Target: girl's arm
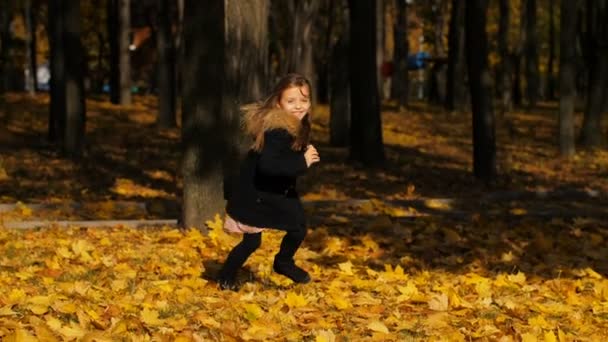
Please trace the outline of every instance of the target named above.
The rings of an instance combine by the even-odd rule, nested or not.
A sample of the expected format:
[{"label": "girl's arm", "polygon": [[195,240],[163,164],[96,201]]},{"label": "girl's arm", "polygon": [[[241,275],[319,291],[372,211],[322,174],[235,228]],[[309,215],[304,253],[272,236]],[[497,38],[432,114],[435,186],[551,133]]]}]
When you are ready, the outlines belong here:
[{"label": "girl's arm", "polygon": [[260,172],[268,175],[285,176],[294,177],[304,173],[307,169],[306,161],[303,153],[292,150],[291,146],[293,142],[293,138],[285,129],[275,129],[265,132],[264,143],[258,163],[258,168]]}]

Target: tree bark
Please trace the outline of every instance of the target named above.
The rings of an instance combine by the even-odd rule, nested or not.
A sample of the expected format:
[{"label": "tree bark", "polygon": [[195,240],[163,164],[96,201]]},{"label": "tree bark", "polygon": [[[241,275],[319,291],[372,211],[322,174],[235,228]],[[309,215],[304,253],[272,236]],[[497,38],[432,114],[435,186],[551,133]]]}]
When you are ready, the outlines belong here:
[{"label": "tree bark", "polygon": [[9,51],[11,47],[11,40],[10,27],[12,7],[11,2],[13,0],[0,0],[1,7],[0,8],[0,94],[1,94],[9,90]]},{"label": "tree bark", "polygon": [[169,0],[157,0],[158,10],[158,25],[157,42],[158,64],[158,99],[159,103],[158,110],[158,123],[160,127],[176,127],[176,114],[175,110],[176,102],[176,81],[175,77],[176,59],[173,35],[172,32],[172,24],[170,6]]},{"label": "tree bark", "polygon": [[[313,32],[314,20],[320,7],[320,0],[296,0],[294,6],[291,2],[295,0],[288,0],[290,1],[290,15],[293,19],[292,44],[288,49],[289,59],[289,67],[288,72],[297,72],[307,77],[310,81],[312,85],[313,95],[316,95],[317,74],[316,74],[313,51],[314,53]],[[313,101],[316,101],[316,96],[313,96]]]},{"label": "tree bark", "polygon": [[261,99],[266,88],[268,50],[268,20],[270,8],[269,0],[226,0],[226,60],[225,85],[223,105],[223,111],[229,124],[226,135],[234,137],[225,161],[224,190],[227,197],[231,188],[230,183],[234,178],[240,161],[244,156],[250,146],[249,137],[244,136],[240,131],[241,115],[240,106]]},{"label": "tree bark", "polygon": [[393,59],[394,70],[391,87],[391,98],[397,100],[401,110],[407,107],[408,101],[409,81],[407,63],[407,57],[409,53],[409,46],[407,26],[408,26],[407,13],[407,4],[405,0],[396,0],[397,6],[397,16],[394,39],[395,39],[394,48],[395,49]]},{"label": "tree bark", "polygon": [[574,0],[561,0],[560,47],[560,91],[559,114],[559,137],[560,155],[567,157],[574,156],[575,150],[574,114],[576,99],[576,45],[571,42],[576,41],[577,29],[577,11],[578,1]]},{"label": "tree bark", "polygon": [[330,58],[330,67],[329,71],[330,85],[330,145],[337,147],[343,147],[348,146],[349,142],[350,122],[351,109],[350,104],[349,65],[349,60],[348,49],[349,45],[348,40],[348,31],[344,30],[339,39],[334,46]]},{"label": "tree bark", "polygon": [[[550,101],[555,99],[555,88],[556,88],[554,71],[555,57],[555,15],[554,11],[555,5],[555,0],[549,0],[549,53],[547,75],[547,97]],[[573,14],[576,15],[576,12]]]},{"label": "tree bark", "polygon": [[606,90],[608,86],[608,0],[597,0],[592,3],[593,9],[588,14],[588,20],[592,23],[591,40],[593,47],[590,53],[591,62],[588,88],[586,109],[584,115],[581,139],[584,146],[590,148],[602,147],[605,143],[605,139],[602,134],[602,127],[601,123],[602,119],[603,101],[607,94]]},{"label": "tree bark", "polygon": [[539,97],[540,84],[539,79],[539,63],[537,29],[536,21],[537,15],[536,16],[537,9],[536,0],[526,0],[525,4],[526,20],[526,40],[525,45],[526,75],[526,93],[528,106],[535,107]]},{"label": "tree bark", "polygon": [[132,103],[131,88],[132,84],[131,79],[130,52],[130,37],[131,33],[130,16],[130,0],[118,0],[119,18],[119,66],[120,70],[119,75],[119,87],[120,105],[129,105]]},{"label": "tree bark", "polygon": [[523,102],[522,85],[522,63],[525,47],[527,43],[527,25],[528,17],[527,12],[525,9],[525,0],[522,0],[520,11],[520,34],[515,50],[512,55],[513,77],[512,91],[513,97],[513,105],[521,106]]},{"label": "tree bark", "polygon": [[107,18],[107,24],[109,47],[109,84],[110,100],[112,104],[120,104],[120,61],[119,26],[120,22],[119,17],[118,4],[119,0],[107,0],[106,12]]},{"label": "tree bark", "polygon": [[36,44],[37,46],[36,37],[36,26],[37,28],[35,10],[36,7],[35,0],[24,0],[24,16],[26,27],[26,51],[27,71],[26,88],[31,95],[35,94],[37,90],[37,77],[36,79],[37,64],[36,57],[37,53]]},{"label": "tree bark", "polygon": [[66,70],[65,84],[66,108],[66,122],[64,144],[64,149],[67,155],[73,158],[77,158],[81,156],[83,151],[85,126],[85,101],[83,75],[84,67],[83,49],[80,38],[81,33],[80,24],[80,3],[73,1],[66,1],[64,7],[64,34]]},{"label": "tree bark", "polygon": [[512,75],[511,56],[509,52],[509,43],[510,11],[510,1],[506,0],[500,0],[499,6],[500,8],[500,13],[498,39],[498,47],[501,63],[499,67],[498,80],[498,88],[502,114],[503,116],[512,110]]},{"label": "tree bark", "polygon": [[[429,97],[430,101],[442,104],[446,102],[446,87],[447,83],[446,76],[447,69],[445,64],[439,60],[432,64],[431,73],[431,88],[429,92]],[[433,6],[434,24],[435,28],[434,28],[433,51],[436,58],[441,58],[445,56],[445,53],[443,44],[445,17],[446,4],[445,0],[434,0]]]},{"label": "tree bark", "polygon": [[448,52],[448,71],[447,80],[446,103],[447,109],[451,111],[457,110],[464,111],[466,95],[466,80],[465,41],[465,0],[453,0],[452,4],[450,24],[448,36],[449,51]]},{"label": "tree bark", "polygon": [[488,51],[487,47],[486,24],[487,0],[468,0],[466,4],[466,41],[467,51],[476,53],[467,53],[467,62],[472,103],[473,119],[473,157],[475,177],[484,181],[493,181],[496,175],[495,121],[492,105],[492,82],[487,57]]},{"label": "tree bark", "polygon": [[187,228],[196,227],[206,232],[205,221],[224,211],[223,190],[223,161],[232,143],[232,136],[224,134],[231,123],[222,108],[222,93],[224,78],[225,50],[225,0],[186,0],[184,9],[183,44],[183,96],[182,109],[183,117],[182,132],[183,156],[182,160],[183,192],[182,225]]},{"label": "tree bark", "polygon": [[381,118],[376,66],[376,18],[375,11],[376,1],[349,0],[350,12],[350,70],[351,110],[350,159],[369,167],[379,166],[383,164],[385,159],[382,136]]},{"label": "tree bark", "polygon": [[65,131],[66,91],[66,55],[64,37],[64,14],[65,0],[50,0],[48,10],[50,53],[50,70],[51,74],[50,85],[50,92],[48,137],[51,142],[63,143]]},{"label": "tree bark", "polygon": [[380,100],[384,98],[383,89],[383,77],[381,71],[381,67],[384,61],[384,0],[375,0],[376,7],[374,12],[376,17],[376,26],[375,30],[376,38],[375,40],[376,44],[375,48],[376,52],[376,77],[378,84],[377,86]]}]

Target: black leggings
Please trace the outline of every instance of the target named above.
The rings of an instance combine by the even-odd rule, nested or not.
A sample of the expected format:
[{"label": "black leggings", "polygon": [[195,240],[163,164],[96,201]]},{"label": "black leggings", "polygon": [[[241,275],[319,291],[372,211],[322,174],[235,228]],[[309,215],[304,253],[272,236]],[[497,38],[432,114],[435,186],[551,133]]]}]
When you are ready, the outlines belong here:
[{"label": "black leggings", "polygon": [[[261,243],[261,232],[259,233],[245,233],[241,242],[235,246],[229,254],[224,264],[220,273],[220,277],[225,278],[233,278],[252,253],[260,247]],[[282,240],[279,252],[275,255],[275,263],[290,264],[294,262],[293,258],[297,250],[305,238],[307,231],[304,226],[301,230],[295,231],[288,231]]]}]

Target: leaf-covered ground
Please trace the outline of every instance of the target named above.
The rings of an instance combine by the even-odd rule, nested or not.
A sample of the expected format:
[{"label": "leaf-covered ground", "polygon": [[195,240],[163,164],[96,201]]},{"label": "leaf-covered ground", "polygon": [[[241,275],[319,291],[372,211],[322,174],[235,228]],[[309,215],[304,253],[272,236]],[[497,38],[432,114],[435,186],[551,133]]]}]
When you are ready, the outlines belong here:
[{"label": "leaf-covered ground", "polygon": [[[118,340],[219,341],[259,340],[264,341],[472,341],[608,341],[608,226],[605,222],[608,159],[605,151],[581,152],[571,161],[556,158],[554,110],[549,103],[535,112],[517,112],[499,120],[498,134],[500,178],[493,184],[479,184],[471,178],[470,114],[445,113],[431,106],[414,106],[406,113],[396,113],[387,105],[383,120],[388,163],[383,170],[365,170],[347,163],[347,150],[326,146],[328,119],[325,107],[317,110],[314,137],[324,159],[303,181],[302,188],[312,226],[296,261],[311,272],[314,282],[299,286],[271,272],[272,258],[280,243],[281,233],[265,232],[262,248],[253,255],[239,279],[243,285],[239,292],[220,291],[213,279],[221,263],[238,238],[220,231],[221,219],[212,222],[209,237],[195,230],[133,229],[118,226],[93,228],[0,229],[0,337],[3,341],[58,340],[114,341]],[[10,94],[0,106],[0,204],[17,204],[0,213],[0,227],[6,221],[176,218],[179,195],[179,129],[159,130],[154,125],[154,100],[143,97],[132,107],[112,106],[101,100],[89,100],[88,153],[78,164],[64,159],[45,141],[47,98]],[[548,191],[546,196],[523,193],[534,190]]]}]

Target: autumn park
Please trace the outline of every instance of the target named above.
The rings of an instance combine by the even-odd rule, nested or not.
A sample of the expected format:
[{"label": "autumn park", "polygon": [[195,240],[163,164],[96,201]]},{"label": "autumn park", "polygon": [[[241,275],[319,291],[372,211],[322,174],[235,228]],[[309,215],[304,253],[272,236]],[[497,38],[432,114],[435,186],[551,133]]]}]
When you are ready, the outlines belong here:
[{"label": "autumn park", "polygon": [[[501,341],[608,341],[608,124],[608,0],[551,0],[0,0],[0,341]],[[249,190],[257,196],[250,215],[241,214]],[[275,93],[286,74],[299,80]],[[244,177],[248,159],[254,161],[254,177]],[[283,157],[278,165],[266,161],[274,152]],[[263,212],[275,201],[284,209]],[[291,165],[299,170],[296,190]]]}]

